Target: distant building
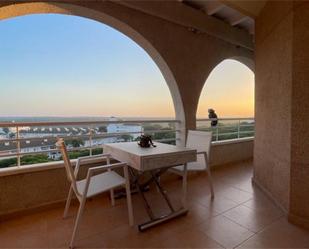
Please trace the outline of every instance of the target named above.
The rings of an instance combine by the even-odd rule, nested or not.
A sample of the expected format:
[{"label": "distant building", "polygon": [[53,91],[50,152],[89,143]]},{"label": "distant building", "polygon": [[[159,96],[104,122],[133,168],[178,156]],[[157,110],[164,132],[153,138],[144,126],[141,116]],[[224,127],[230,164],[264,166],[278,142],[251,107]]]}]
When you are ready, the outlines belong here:
[{"label": "distant building", "polygon": [[[98,129],[94,129],[94,136],[91,141],[88,137],[90,130],[90,128],[86,126],[74,126],[58,128],[56,127],[24,127],[20,131],[20,137],[25,138],[20,141],[20,153],[47,153],[49,158],[56,160],[60,158],[60,153],[56,151],[46,152],[46,151],[55,149],[55,145],[57,137],[62,137],[70,139],[75,139],[74,136],[83,136],[83,145],[80,147],[100,146],[106,143],[129,141],[124,138],[125,135],[130,135],[133,141],[143,133],[143,128],[141,125],[133,123],[120,123],[122,119],[112,117],[108,120],[118,122],[108,124],[106,128],[106,132],[99,132]],[[17,152],[17,146],[15,141],[1,141],[1,139],[8,139],[11,137],[7,134],[0,127],[0,155],[9,155]],[[72,148],[69,144],[68,148]],[[120,132],[120,135],[115,134]]]},{"label": "distant building", "polygon": [[[107,126],[107,133],[130,133],[134,140],[135,139],[140,136],[143,131],[143,129],[141,125],[132,123],[133,124],[127,123],[112,123]],[[110,121],[121,121],[121,120],[111,116]]]}]

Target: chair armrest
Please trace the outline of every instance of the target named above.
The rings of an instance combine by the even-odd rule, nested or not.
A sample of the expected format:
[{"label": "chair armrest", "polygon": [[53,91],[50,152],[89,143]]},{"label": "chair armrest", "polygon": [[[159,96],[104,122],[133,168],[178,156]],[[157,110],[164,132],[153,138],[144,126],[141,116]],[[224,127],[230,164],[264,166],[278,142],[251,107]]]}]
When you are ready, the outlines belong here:
[{"label": "chair armrest", "polygon": [[122,163],[122,162],[120,163],[110,164],[94,167],[88,169],[88,171],[87,178],[89,174],[90,178],[94,173],[96,173],[100,171],[111,170],[117,168],[123,167],[126,166],[126,163]]},{"label": "chair armrest", "polygon": [[207,152],[205,151],[200,151],[196,153],[197,155],[200,154],[206,154],[207,156]]},{"label": "chair armrest", "polygon": [[86,156],[80,157],[76,160],[78,161],[82,161],[86,159],[98,158],[103,157],[111,157],[111,154],[97,154],[99,155]]}]

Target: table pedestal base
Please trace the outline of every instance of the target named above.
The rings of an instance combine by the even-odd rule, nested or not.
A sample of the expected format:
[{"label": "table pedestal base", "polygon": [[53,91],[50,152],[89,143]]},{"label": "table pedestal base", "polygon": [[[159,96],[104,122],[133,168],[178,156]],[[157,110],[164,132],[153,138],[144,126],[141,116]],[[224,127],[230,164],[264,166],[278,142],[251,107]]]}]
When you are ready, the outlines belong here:
[{"label": "table pedestal base", "polygon": [[[168,170],[168,168],[154,170],[148,171],[152,177],[143,183],[139,182],[140,174],[134,172],[134,170],[130,168],[130,172],[133,179],[133,183],[138,191],[143,201],[146,210],[150,220],[142,224],[139,224],[138,227],[139,231],[143,231],[154,226],[175,218],[187,214],[188,210],[185,206],[179,209],[180,210],[175,210],[167,194],[167,191],[163,189],[162,185],[160,183],[160,176]],[[169,214],[158,217],[155,216],[144,194],[144,189],[149,186],[150,182],[154,182],[156,186],[158,191],[162,196],[169,208],[171,212]],[[186,194],[186,191],[183,193]]]},{"label": "table pedestal base", "polygon": [[152,227],[170,220],[180,216],[186,215],[188,212],[188,210],[184,208],[179,209],[181,210],[175,211],[167,215],[162,216],[158,218],[152,219],[149,221],[142,224],[139,224],[138,227],[139,231],[143,231],[147,229]]}]

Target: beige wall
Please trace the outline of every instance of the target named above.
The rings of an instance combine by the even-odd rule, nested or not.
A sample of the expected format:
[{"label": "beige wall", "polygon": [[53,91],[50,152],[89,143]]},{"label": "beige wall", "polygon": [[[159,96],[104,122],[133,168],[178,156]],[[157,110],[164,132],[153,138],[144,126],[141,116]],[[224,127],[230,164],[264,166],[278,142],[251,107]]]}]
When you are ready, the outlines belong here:
[{"label": "beige wall", "polygon": [[304,1],[275,1],[267,3],[257,20],[256,27],[256,133],[254,156],[254,179],[263,188],[285,209],[289,216],[290,221],[309,227],[309,139],[309,104],[308,100],[309,94],[309,50],[308,46],[309,38],[309,3]]},{"label": "beige wall", "polygon": [[241,139],[237,141],[227,141],[217,142],[213,144],[211,148],[210,159],[210,164],[212,167],[226,164],[238,162],[246,160],[249,160],[253,158],[253,154],[254,140],[252,139]]},{"label": "beige wall", "polygon": [[254,177],[257,182],[270,192],[277,201],[287,210],[289,205],[290,162],[291,112],[291,95],[292,73],[291,69],[292,55],[292,14],[291,12],[292,4],[288,1],[278,4],[274,2],[266,5],[256,22],[256,70],[255,79],[256,83],[255,88],[255,113],[256,123],[254,155]]},{"label": "beige wall", "polygon": [[294,3],[293,36],[293,56],[292,67],[293,71],[292,100],[292,131],[291,144],[291,168],[290,172],[291,176],[290,189],[290,219],[298,223],[305,224],[309,229],[309,83],[309,14],[309,1],[304,2],[298,2]]}]

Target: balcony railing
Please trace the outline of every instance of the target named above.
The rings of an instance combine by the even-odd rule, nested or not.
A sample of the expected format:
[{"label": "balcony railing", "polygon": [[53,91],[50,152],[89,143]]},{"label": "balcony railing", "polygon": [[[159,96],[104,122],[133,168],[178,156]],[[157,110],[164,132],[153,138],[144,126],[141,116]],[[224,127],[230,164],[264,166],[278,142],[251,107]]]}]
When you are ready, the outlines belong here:
[{"label": "balcony railing", "polygon": [[[20,166],[26,164],[32,164],[32,160],[35,159],[35,163],[55,161],[60,160],[60,154],[55,147],[56,137],[63,137],[67,143],[71,158],[75,158],[79,156],[96,154],[102,152],[102,145],[105,143],[127,141],[135,141],[141,134],[148,134],[152,136],[155,141],[175,144],[180,136],[179,120],[164,119],[153,119],[149,120],[123,120],[101,121],[60,122],[8,122],[0,123],[0,168],[9,165]],[[254,137],[254,118],[219,118],[216,127],[211,127],[211,119],[197,119],[197,130],[213,131],[213,141],[236,139],[247,137]],[[12,160],[6,164],[2,165],[4,160]],[[39,155],[44,155],[44,158],[39,159]]]},{"label": "balcony railing", "polygon": [[247,138],[254,137],[255,123],[254,118],[251,117],[247,118],[219,118],[218,121],[217,125],[213,127],[211,127],[211,123],[212,119],[197,119],[197,125],[196,123],[197,130],[210,131],[214,132],[213,133],[213,141],[229,140],[234,139]]},{"label": "balcony railing", "polygon": [[[152,136],[155,141],[167,143],[176,143],[177,135],[180,131],[177,127],[180,122],[179,120],[161,119],[153,119],[151,120],[124,120],[102,121],[63,122],[8,122],[0,123],[2,130],[0,134],[0,161],[11,159],[16,160],[16,165],[21,167],[23,156],[25,160],[31,155],[47,155],[50,160],[60,160],[60,154],[55,147],[56,137],[63,137],[68,145],[68,151],[71,152],[72,157],[80,156],[81,154],[74,155],[74,152],[85,153],[89,155],[100,153],[102,152],[102,145],[105,143],[127,141],[133,141],[143,134],[148,134]],[[29,164],[27,161],[23,164]]]}]

